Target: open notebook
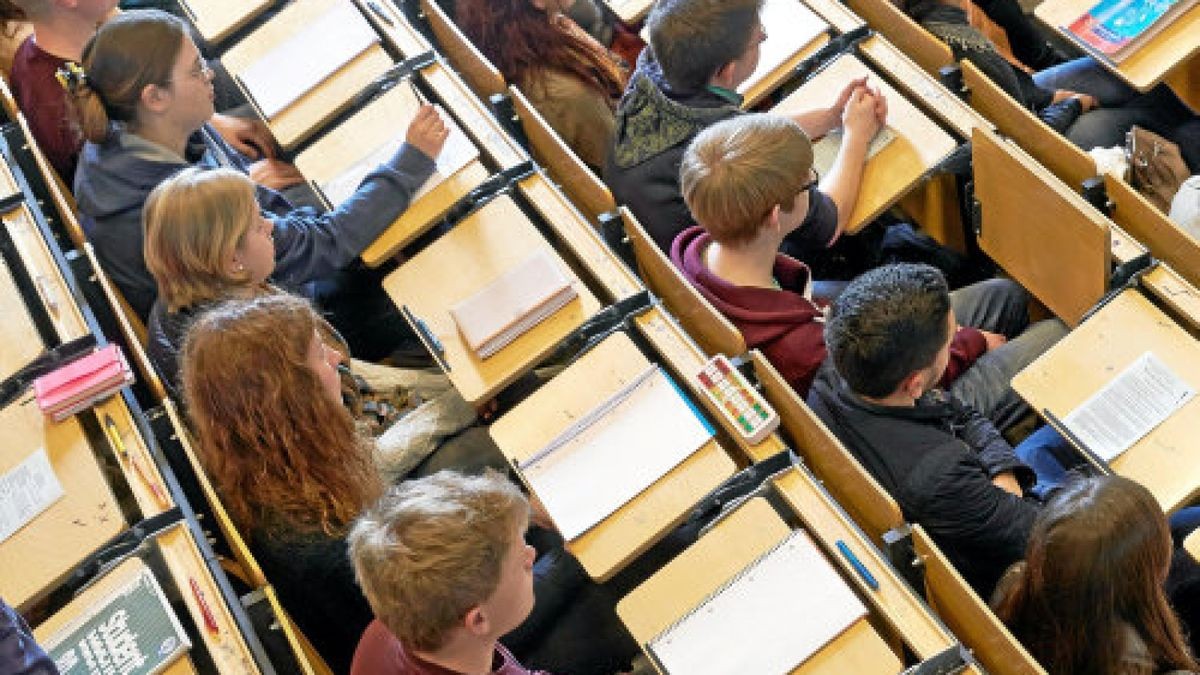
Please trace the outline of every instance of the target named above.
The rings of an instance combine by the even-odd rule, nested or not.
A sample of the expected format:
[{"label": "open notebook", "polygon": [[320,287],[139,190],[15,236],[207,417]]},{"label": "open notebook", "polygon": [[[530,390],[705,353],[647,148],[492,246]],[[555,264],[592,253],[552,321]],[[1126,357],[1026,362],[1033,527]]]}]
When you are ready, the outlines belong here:
[{"label": "open notebook", "polygon": [[866,614],[865,606],[806,534],[798,529],[739,573],[646,645],[664,672],[674,675],[725,675],[729,673],[753,673],[757,675],[779,675],[790,672]]},{"label": "open notebook", "polygon": [[[813,168],[822,176],[826,176],[836,160],[844,135],[843,130],[839,128],[828,133],[813,144]],[[882,127],[876,134],[869,145],[867,155],[867,160],[871,159],[888,145],[896,137],[896,132],[889,127]]]},{"label": "open notebook", "polygon": [[239,77],[265,117],[273,118],[377,42],[380,38],[352,2],[339,2],[325,14],[268,52],[240,73]]},{"label": "open notebook", "polygon": [[540,451],[519,465],[522,476],[544,505],[565,539],[573,540],[620,508],[702,447],[713,435],[712,429],[661,368],[653,364],[613,395],[571,425]]},{"label": "open notebook", "polygon": [[450,313],[469,347],[481,358],[489,357],[564,306],[578,295],[570,278],[547,251],[539,251],[451,308]]},{"label": "open notebook", "polygon": [[[391,158],[404,142],[408,125],[422,104],[414,88],[401,83],[370,102],[344,122],[324,135],[295,157],[295,164],[302,174],[315,184],[331,208],[339,206],[356,191],[368,173]],[[414,202],[460,170],[479,156],[477,148],[447,113],[439,109],[442,119],[451,131],[436,161],[435,171],[412,198]]]},{"label": "open notebook", "polygon": [[775,70],[830,27],[827,23],[800,0],[765,0],[760,13],[760,20],[767,33],[767,38],[761,45],[758,65],[750,77],[738,87],[739,93],[744,93]]}]

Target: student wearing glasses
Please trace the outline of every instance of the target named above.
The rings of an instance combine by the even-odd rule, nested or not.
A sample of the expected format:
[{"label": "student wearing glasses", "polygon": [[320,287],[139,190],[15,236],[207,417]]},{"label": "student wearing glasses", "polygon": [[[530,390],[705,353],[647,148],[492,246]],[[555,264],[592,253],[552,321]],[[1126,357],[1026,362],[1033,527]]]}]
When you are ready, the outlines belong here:
[{"label": "student wearing glasses", "polygon": [[[684,153],[680,170],[682,195],[698,226],[681,232],[672,246],[672,260],[709,301],[741,331],[749,347],[760,349],[802,397],[806,394],[827,354],[823,332],[828,294],[803,263],[779,251],[785,240],[823,246],[838,236],[857,196],[858,181],[828,189],[842,165],[861,165],[869,142],[881,123],[875,103],[865,88],[850,97],[841,120],[846,134],[830,176],[819,181],[812,169],[812,147],[808,137],[793,119],[765,114],[747,114],[719,123],[698,134]],[[939,382],[1005,429],[1028,411],[1008,385],[1012,376],[1065,332],[1059,321],[1042,322],[1028,331],[1027,293],[1013,281],[992,279],[956,291],[950,296],[959,322],[950,345],[950,362]],[[983,359],[987,367],[972,367]]]},{"label": "student wearing glasses", "polygon": [[[157,288],[143,258],[142,208],[152,189],[186,166],[225,167],[250,175],[256,184],[257,207],[273,222],[276,239],[290,245],[280,246],[271,282],[316,301],[359,357],[373,362],[416,340],[382,289],[379,272],[361,269],[355,262],[360,253],[407,208],[412,197],[432,173],[448,131],[433,106],[423,106],[408,128],[406,142],[392,157],[368,174],[352,197],[328,213],[296,206],[274,189],[272,180],[251,174],[249,159],[225,143],[212,127],[214,92],[211,73],[181,19],[157,10],[127,11],[105,22],[83,50],[81,65],[71,63],[62,72],[85,142],[73,184],[83,226],[99,258],[136,313],[145,320],[155,300]],[[295,168],[283,163],[279,171],[295,174]]]}]

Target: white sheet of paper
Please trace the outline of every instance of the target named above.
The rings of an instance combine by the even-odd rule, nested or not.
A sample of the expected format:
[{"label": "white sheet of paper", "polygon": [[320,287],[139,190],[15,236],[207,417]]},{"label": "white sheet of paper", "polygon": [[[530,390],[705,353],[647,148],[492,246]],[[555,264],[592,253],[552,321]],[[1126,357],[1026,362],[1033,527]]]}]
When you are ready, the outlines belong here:
[{"label": "white sheet of paper", "polygon": [[650,643],[650,648],[669,674],[724,675],[730,673],[753,673],[757,675],[783,675],[797,667],[866,613],[864,605],[808,536],[799,529],[776,548],[747,568],[714,595]]},{"label": "white sheet of paper", "polygon": [[642,492],[701,447],[713,434],[658,366],[650,366],[653,370],[621,400],[590,424],[574,430],[578,432],[553,450],[522,465],[521,470],[566,540],[574,540]]},{"label": "white sheet of paper", "polygon": [[378,35],[354,5],[349,2],[339,2],[323,16],[270,51],[240,73],[240,78],[266,118],[272,118],[314,88],[379,40]]},{"label": "white sheet of paper", "polygon": [[1091,397],[1066,416],[1063,421],[1067,428],[1093,452],[1106,461],[1111,461],[1164,421],[1195,396],[1195,389],[1176,375],[1167,365],[1150,352],[1146,352]]},{"label": "white sheet of paper", "polygon": [[[834,129],[812,145],[814,156],[813,167],[821,176],[825,176],[831,168],[836,160],[843,139],[844,133],[842,129]],[[883,127],[873,138],[869,146],[867,156],[868,160],[873,157],[891,142],[896,137],[896,132],[889,127]]]},{"label": "white sheet of paper", "polygon": [[6,540],[48,508],[65,493],[55,474],[44,449],[39,448],[27,458],[0,477],[0,543]]},{"label": "white sheet of paper", "polygon": [[760,20],[768,37],[760,46],[760,56],[758,65],[750,77],[737,88],[740,93],[744,93],[802,49],[829,27],[827,23],[800,0],[766,0],[760,13]]},{"label": "white sheet of paper", "polygon": [[[336,207],[353,195],[369,172],[385,162],[399,150],[405,139],[410,119],[398,120],[398,127],[404,129],[387,142],[375,148],[340,174],[320,186],[322,191],[332,206]],[[412,198],[413,202],[426,194],[478,157],[478,149],[441,106],[437,106],[439,113],[451,131],[435,161],[436,169]],[[419,104],[414,98],[414,115]]]}]

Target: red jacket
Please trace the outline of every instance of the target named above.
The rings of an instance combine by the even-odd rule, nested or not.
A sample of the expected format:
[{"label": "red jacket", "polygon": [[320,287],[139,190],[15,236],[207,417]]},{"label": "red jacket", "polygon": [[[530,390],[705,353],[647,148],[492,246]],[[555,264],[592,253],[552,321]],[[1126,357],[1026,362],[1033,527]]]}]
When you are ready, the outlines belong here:
[{"label": "red jacket", "polygon": [[[670,250],[672,260],[709,301],[740,330],[749,348],[758,348],[801,396],[806,397],[816,372],[827,355],[823,332],[824,308],[806,298],[804,294],[811,281],[809,269],[801,262],[781,254],[776,257],[774,276],[781,289],[735,286],[713,274],[703,263],[703,251],[712,240],[702,227],[692,227],[679,234]],[[952,382],[986,351],[986,343],[981,333],[973,328],[963,328],[957,332],[952,342],[950,362],[939,385],[944,387]]]}]

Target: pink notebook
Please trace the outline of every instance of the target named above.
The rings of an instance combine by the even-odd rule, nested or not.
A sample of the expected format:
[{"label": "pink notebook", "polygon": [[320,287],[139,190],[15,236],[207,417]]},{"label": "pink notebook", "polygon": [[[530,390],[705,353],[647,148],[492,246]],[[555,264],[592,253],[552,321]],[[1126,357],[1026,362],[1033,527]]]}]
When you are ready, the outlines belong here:
[{"label": "pink notebook", "polygon": [[480,290],[452,307],[450,312],[466,342],[482,358],[487,358],[571,301],[577,294],[568,277],[557,262],[547,252],[539,251]]},{"label": "pink notebook", "polygon": [[59,421],[117,392],[122,387],[133,382],[134,376],[123,354],[117,345],[108,345],[36,379],[33,384],[36,400],[43,413]]}]

